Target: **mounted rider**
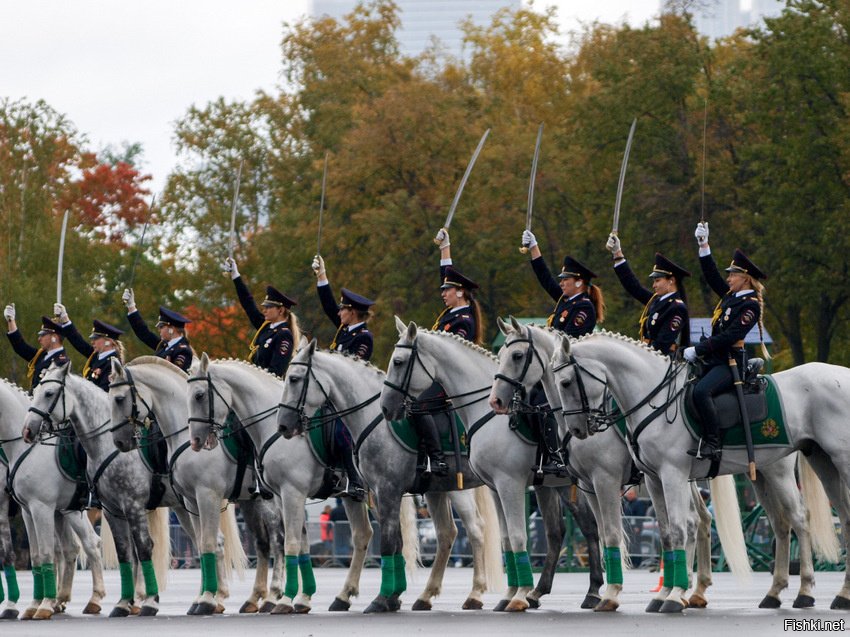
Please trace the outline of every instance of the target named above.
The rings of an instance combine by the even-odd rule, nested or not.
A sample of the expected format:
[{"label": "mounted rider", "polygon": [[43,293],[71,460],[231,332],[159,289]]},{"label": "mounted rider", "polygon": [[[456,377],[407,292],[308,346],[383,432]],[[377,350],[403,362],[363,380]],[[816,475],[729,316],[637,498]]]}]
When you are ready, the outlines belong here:
[{"label": "mounted rider", "polygon": [[[369,361],[373,350],[373,336],[366,325],[371,315],[370,308],[375,302],[343,287],[339,304],[335,302],[333,292],[327,276],[324,259],[318,253],[312,260],[312,269],[317,278],[317,291],[324,312],[337,329],[336,333],[330,347],[331,350],[342,352]],[[337,418],[334,424],[334,442],[342,457],[348,479],[348,483],[342,494],[347,495],[356,501],[363,501],[367,493],[354,461],[353,442],[350,433],[341,418]]]},{"label": "mounted rider", "polygon": [[[572,337],[578,337],[591,333],[598,322],[603,322],[605,308],[602,290],[591,281],[598,276],[579,261],[568,255],[564,257],[562,269],[555,281],[545,262],[534,234],[529,229],[522,232],[521,244],[529,249],[532,268],[541,286],[557,303],[546,324],[561,331]],[[549,459],[541,468],[543,473],[564,476],[569,473],[561,455],[561,442],[558,437],[557,424],[552,417],[541,417],[535,414],[533,418],[536,422]],[[546,405],[546,398],[541,384],[533,389],[529,398],[532,405]]]},{"label": "mounted rider", "polygon": [[119,339],[124,332],[116,327],[96,319],[93,322],[93,329],[88,341],[82,336],[70,319],[65,306],[60,303],[54,303],[54,314],[62,333],[80,354],[87,357],[82,373],[83,377],[94,383],[104,391],[108,391],[110,381],[109,376],[111,372],[111,359],[116,356],[119,361],[124,362],[124,348]]},{"label": "mounted rider", "polygon": [[159,331],[158,336],[148,328],[136,306],[133,288],[126,288],[122,295],[122,300],[127,308],[128,314],[128,320],[135,334],[140,340],[154,351],[154,355],[164,359],[174,364],[184,371],[188,371],[191,366],[193,358],[193,352],[186,334],[186,326],[191,320],[176,312],[160,306],[159,311],[159,317],[156,327]]},{"label": "mounted rider", "polygon": [[[744,339],[754,326],[758,325],[763,336],[763,285],[760,280],[766,279],[766,275],[739,249],[735,250],[732,262],[726,270],[728,274],[725,281],[719,272],[711,253],[708,241],[709,231],[708,222],[699,222],[694,233],[699,246],[700,265],[707,283],[721,298],[715,309],[712,319],[712,334],[693,347],[688,347],[684,352],[684,358],[691,363],[701,360],[705,371],[693,389],[693,400],[702,420],[703,436],[696,448],[687,452],[698,459],[719,460],[721,455],[719,432],[714,397],[733,388],[733,377],[727,360],[732,356],[741,370],[746,370]],[[762,341],[763,352],[767,355]]]},{"label": "mounted rider", "polygon": [[50,366],[55,362],[59,367],[69,362],[69,358],[64,348],[61,330],[59,326],[46,316],[42,316],[42,323],[37,335],[38,348],[29,345],[20,333],[16,324],[16,312],[14,303],[5,306],[4,313],[8,328],[7,336],[15,352],[22,358],[28,361],[28,369],[27,376],[31,383],[30,394],[36,388]]},{"label": "mounted rider", "polygon": [[634,298],[645,305],[640,318],[640,338],[644,343],[666,355],[673,357],[680,347],[689,345],[689,316],[683,279],[690,276],[689,272],[660,253],[656,253],[653,269],[649,276],[652,280],[652,291],[641,285],[628,263],[622,251],[620,239],[616,234],[611,233],[605,247],[613,254],[614,270],[624,289]]}]

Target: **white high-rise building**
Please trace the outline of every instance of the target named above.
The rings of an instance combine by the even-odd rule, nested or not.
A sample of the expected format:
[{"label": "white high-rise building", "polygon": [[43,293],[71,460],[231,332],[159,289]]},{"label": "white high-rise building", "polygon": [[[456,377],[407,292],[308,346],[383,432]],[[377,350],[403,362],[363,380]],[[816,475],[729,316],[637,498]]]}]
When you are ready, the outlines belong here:
[{"label": "white high-rise building", "polygon": [[[694,19],[695,26],[700,33],[714,39],[730,36],[736,29],[756,24],[765,17],[779,16],[785,4],[782,0],[748,0],[747,6],[740,0],[714,0],[705,8],[696,12]],[[661,8],[665,5],[661,0]]]},{"label": "white high-rise building", "polygon": [[[437,38],[447,52],[458,57],[462,56],[462,33],[459,27],[461,21],[470,16],[474,25],[483,26],[489,24],[494,14],[501,8],[520,9],[522,0],[395,0],[400,10],[401,26],[397,34],[402,54],[416,56],[431,45],[432,38]],[[310,4],[310,14],[315,17],[326,15],[339,20],[352,11],[357,4],[357,0],[312,0]]]}]

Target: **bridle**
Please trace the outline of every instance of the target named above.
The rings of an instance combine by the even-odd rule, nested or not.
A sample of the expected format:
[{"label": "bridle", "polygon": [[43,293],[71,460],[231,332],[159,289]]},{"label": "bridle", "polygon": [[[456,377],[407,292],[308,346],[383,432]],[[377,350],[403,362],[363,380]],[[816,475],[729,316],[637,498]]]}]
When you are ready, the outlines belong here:
[{"label": "bridle", "polygon": [[[208,426],[210,431],[214,433],[217,439],[222,440],[235,435],[239,432],[259,423],[277,411],[278,405],[253,415],[244,420],[240,419],[232,406],[213,382],[211,376],[208,371],[205,375],[191,377],[186,381],[190,384],[194,382],[207,382],[207,393],[208,408],[206,417],[188,417],[189,425],[194,422],[198,422]],[[220,398],[227,408],[226,415],[232,414],[238,425],[229,432],[225,432],[226,423],[217,421],[215,415],[215,396]]]},{"label": "bridle", "polygon": [[[43,443],[50,438],[62,438],[72,427],[72,418],[68,416],[66,404],[66,375],[61,380],[49,378],[41,380],[39,385],[54,383],[59,385],[60,389],[53,398],[46,411],[40,409],[33,405],[28,408],[28,412],[34,413],[42,419],[42,423],[48,423],[48,435],[44,434],[41,427],[38,438]],[[108,419],[103,423],[84,436],[77,433],[77,440],[92,439],[109,432],[109,428],[111,421]],[[60,397],[62,402],[62,410],[63,418],[57,422],[53,423],[53,413],[59,403]]]},{"label": "bridle", "polygon": [[505,345],[505,350],[517,343],[529,343],[523,359],[523,366],[518,377],[514,379],[501,373],[495,374],[494,379],[504,381],[513,387],[513,392],[510,404],[508,409],[509,413],[531,413],[546,412],[557,410],[545,405],[533,405],[526,400],[527,392],[524,385],[524,381],[533,361],[536,359],[545,373],[546,366],[535,345],[533,338],[529,337],[517,338]]},{"label": "bridle", "polygon": [[[117,380],[110,383],[109,389],[126,386],[129,388],[131,403],[130,414],[108,430],[113,433],[128,425],[133,427],[133,438],[137,441],[137,446],[141,448],[142,429],[151,429],[151,424],[157,421],[153,408],[139,392],[130,370],[125,367],[124,372],[125,380]],[[159,430],[156,439],[152,436],[144,446],[155,446],[157,442],[178,435],[188,429],[188,425],[166,436]],[[139,401],[147,412],[145,418],[140,418]]]}]

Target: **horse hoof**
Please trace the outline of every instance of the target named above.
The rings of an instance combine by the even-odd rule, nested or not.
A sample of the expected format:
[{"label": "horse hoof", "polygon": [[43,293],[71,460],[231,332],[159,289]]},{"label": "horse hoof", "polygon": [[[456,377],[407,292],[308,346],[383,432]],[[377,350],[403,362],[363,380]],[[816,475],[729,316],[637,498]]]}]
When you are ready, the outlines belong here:
[{"label": "horse hoof", "polygon": [[305,614],[310,613],[311,607],[303,604],[294,604],[294,612],[298,614]]},{"label": "horse hoof", "polygon": [[510,600],[506,599],[501,599],[496,605],[493,609],[494,612],[504,612],[509,604]]},{"label": "horse hoof", "polygon": [[617,610],[619,606],[619,604],[616,600],[612,599],[606,599],[604,600],[600,600],[599,602],[593,609],[594,612],[613,612]]},{"label": "horse hoof", "polygon": [[387,599],[387,604],[389,612],[396,612],[400,610],[401,606],[401,602],[399,597],[400,593],[395,593]]},{"label": "horse hoof", "polygon": [[215,614],[223,614],[225,610],[225,608],[223,604],[219,603],[217,603],[214,613]]},{"label": "horse hoof", "polygon": [[109,616],[110,618],[125,617],[129,616],[130,612],[129,608],[121,607],[116,606],[112,610]]},{"label": "horse hoof", "polygon": [[345,601],[337,597],[336,596],[334,600],[328,610],[332,612],[349,611],[351,606],[350,602]]},{"label": "horse hoof", "polygon": [[807,595],[799,594],[796,598],[793,603],[793,608],[811,608],[815,606],[815,601],[813,597]]},{"label": "horse hoof", "polygon": [[82,614],[91,615],[96,615],[100,614],[102,609],[101,605],[91,601],[83,608]]},{"label": "horse hoof", "polygon": [[214,614],[216,609],[216,605],[212,603],[208,602],[200,602],[195,605],[196,606],[195,610],[194,615],[205,616]]},{"label": "horse hoof", "polygon": [[292,605],[286,604],[278,604],[273,607],[273,609],[269,612],[274,615],[283,614],[291,614],[295,611]]},{"label": "horse hoof", "polygon": [[47,620],[51,618],[54,613],[52,609],[44,608],[39,608],[33,616],[33,620]]},{"label": "horse hoof", "polygon": [[379,596],[374,599],[364,611],[363,610],[364,614],[384,613],[389,612],[388,604],[386,597]]},{"label": "horse hoof", "polygon": [[597,606],[602,602],[601,598],[595,595],[588,594],[584,599],[580,607],[582,609],[587,609],[598,610]]},{"label": "horse hoof", "polygon": [[529,609],[539,609],[540,607],[540,603],[539,599],[536,598],[526,597],[526,601],[527,601],[529,605]]},{"label": "horse hoof", "polygon": [[527,601],[523,600],[518,600],[514,599],[509,602],[505,609],[506,612],[524,612],[529,606]]},{"label": "horse hoof", "polygon": [[707,607],[708,603],[706,599],[702,595],[698,594],[693,594],[687,601],[689,608],[703,609]]},{"label": "horse hoof", "polygon": [[835,597],[830,607],[831,609],[836,610],[850,610],[850,599],[839,595]]},{"label": "horse hoof", "polygon": [[259,609],[255,603],[250,601],[245,601],[239,610],[239,614],[255,614],[259,612]]},{"label": "horse hoof", "polygon": [[39,607],[33,607],[31,606],[26,609],[21,617],[21,620],[31,620]]},{"label": "horse hoof", "polygon": [[650,613],[655,613],[659,612],[665,600],[659,599],[652,599],[645,609],[645,612]]},{"label": "horse hoof", "polygon": [[139,613],[139,616],[156,616],[158,612],[158,608],[154,606],[142,606]]},{"label": "horse hoof", "polygon": [[129,610],[130,615],[135,616],[141,615],[140,614],[140,607],[133,605],[132,605]]},{"label": "horse hoof", "polygon": [[412,604],[411,610],[416,611],[428,611],[432,610],[432,605],[429,601],[418,599]]},{"label": "horse hoof", "polygon": [[270,601],[265,601],[258,611],[262,614],[271,613],[275,606],[274,602]]},{"label": "horse hoof", "polygon": [[758,608],[765,609],[777,609],[781,607],[781,600],[778,598],[770,595],[766,595],[760,603]]},{"label": "horse hoof", "polygon": [[670,600],[664,601],[659,610],[660,613],[680,613],[684,610],[685,606],[682,602]]},{"label": "horse hoof", "polygon": [[6,608],[0,615],[0,620],[13,620],[17,618],[19,614],[18,609],[10,608]]},{"label": "horse hoof", "polygon": [[479,610],[483,609],[483,603],[480,599],[468,598],[462,606],[462,610]]}]

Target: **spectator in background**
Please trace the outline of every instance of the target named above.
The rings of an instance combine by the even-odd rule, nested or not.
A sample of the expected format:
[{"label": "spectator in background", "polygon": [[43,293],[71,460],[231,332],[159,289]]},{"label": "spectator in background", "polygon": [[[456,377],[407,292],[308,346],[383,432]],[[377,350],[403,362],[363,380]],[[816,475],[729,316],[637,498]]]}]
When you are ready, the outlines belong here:
[{"label": "spectator in background", "polygon": [[324,552],[329,555],[333,549],[333,543],[332,545],[334,534],[333,524],[331,521],[331,513],[332,509],[330,505],[326,505],[319,517],[321,540],[324,548]]},{"label": "spectator in background", "polygon": [[624,492],[623,509],[624,521],[628,550],[633,566],[638,567],[642,560],[641,543],[640,541],[643,528],[643,521],[641,518],[645,517],[650,504],[648,500],[644,499],[638,497],[638,492],[636,487],[631,487]]}]

